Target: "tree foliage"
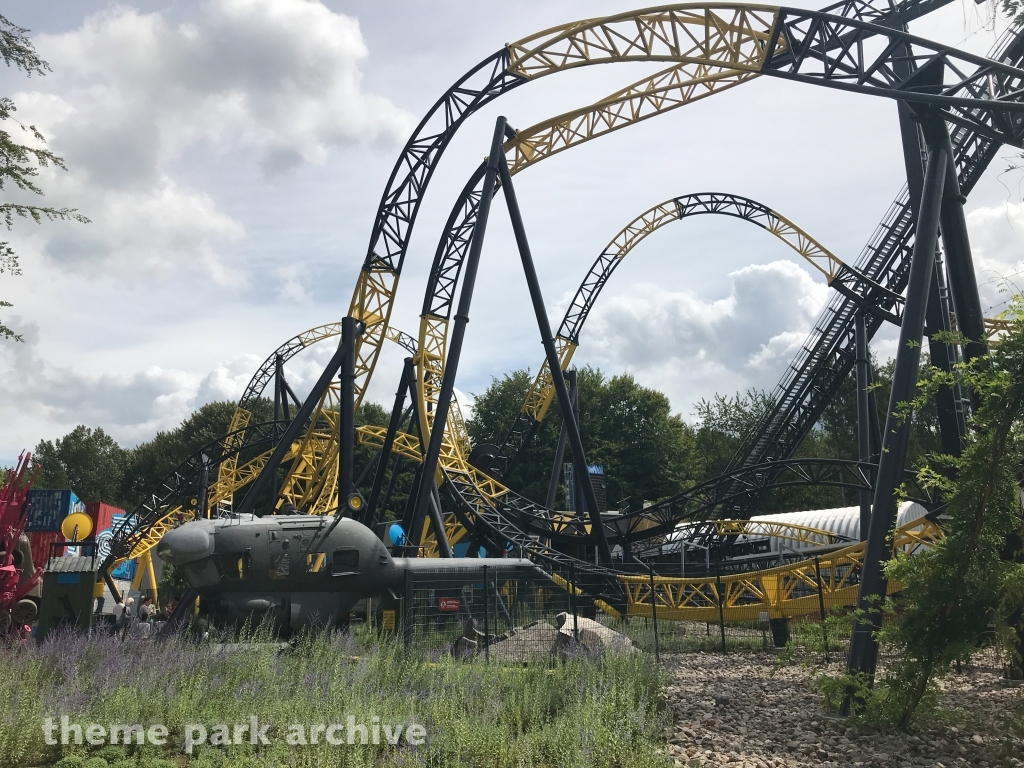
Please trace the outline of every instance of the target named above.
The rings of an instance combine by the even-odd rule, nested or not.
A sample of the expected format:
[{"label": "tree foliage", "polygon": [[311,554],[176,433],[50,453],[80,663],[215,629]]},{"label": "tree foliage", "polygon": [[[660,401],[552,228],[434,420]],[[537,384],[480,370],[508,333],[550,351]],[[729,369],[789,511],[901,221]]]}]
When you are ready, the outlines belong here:
[{"label": "tree foliage", "polygon": [[205,405],[174,429],[160,432],[151,440],[130,449],[122,448],[100,428],[93,430],[81,424],[62,438],[53,441],[41,440],[36,447],[34,459],[42,466],[35,487],[69,488],[85,501],[101,501],[128,508],[133,507],[168,474],[191,455],[226,432],[235,406],[229,402],[216,402]]},{"label": "tree foliage", "polygon": [[[889,695],[899,708],[901,725],[908,723],[933,677],[946,671],[951,663],[970,658],[991,621],[1003,629],[1011,648],[1017,647],[1016,663],[1019,670],[1021,641],[1024,637],[1024,559],[1020,474],[1024,457],[1024,300],[1018,297],[1012,310],[1017,314],[1013,330],[998,343],[990,356],[958,367],[957,375],[983,402],[970,420],[971,434],[961,457],[937,456],[921,472],[922,479],[940,488],[949,502],[944,511],[944,538],[930,550],[910,558],[898,557],[887,565],[887,577],[904,582],[900,605],[903,618],[885,638],[895,645],[903,661],[886,681]],[[952,378],[934,369],[921,388],[919,403],[932,398],[936,387]]]},{"label": "tree foliage", "polygon": [[[694,432],[679,415],[672,415],[668,398],[660,392],[640,386],[630,375],[608,377],[596,368],[587,367],[578,371],[581,434],[588,462],[605,465],[609,506],[615,508],[625,504],[640,506],[644,501],[668,497],[694,482]],[[485,392],[475,395],[474,412],[466,426],[474,443],[502,444],[534,379],[527,370],[518,370],[493,380]],[[518,492],[539,503],[545,500],[561,422],[557,401],[551,408],[536,437],[506,481]],[[565,489],[561,487],[557,504],[565,505]],[[568,452],[565,461],[572,461]]]},{"label": "tree foliage", "polygon": [[1024,22],[1024,0],[1002,0],[1002,9],[1004,13],[1016,23]]},{"label": "tree foliage", "polygon": [[121,486],[128,452],[122,448],[101,428],[92,429],[81,424],[63,437],[52,441],[44,440],[38,443],[33,457],[42,466],[34,484],[35,488],[71,489],[82,501],[121,501]]},{"label": "tree foliage", "polygon": [[[166,476],[184,461],[210,443],[227,433],[235,407],[234,403],[227,401],[218,401],[206,404],[173,429],[159,432],[150,440],[139,445],[128,453],[121,489],[121,498],[130,506],[136,504]],[[258,400],[253,417],[253,423],[269,419],[269,404]]]},{"label": "tree foliage", "polygon": [[[37,444],[34,457],[42,468],[34,486],[41,488],[69,488],[85,501],[101,501],[130,509],[137,505],[168,475],[189,458],[227,433],[236,405],[228,400],[205,404],[173,429],[160,431],[150,440],[128,449],[121,447],[100,428],[91,429],[81,424],[63,437],[53,441],[43,440]],[[387,425],[388,414],[378,404],[366,403],[361,406],[356,418],[356,424]],[[273,418],[272,404],[263,398],[253,402],[251,424],[269,421]],[[357,446],[354,461],[357,473],[373,460],[375,451],[367,446]],[[367,493],[373,475],[368,473],[364,484]]]},{"label": "tree foliage", "polygon": [[[18,142],[9,131],[0,128],[0,191],[9,191],[12,185],[17,191],[43,196],[36,182],[40,169],[51,166],[66,170],[63,159],[42,147],[46,139],[34,125],[24,125],[14,117],[16,106],[8,97],[0,97],[0,123],[16,125],[40,146],[30,146]],[[0,55],[8,67],[14,67],[29,76],[46,74],[51,68],[38,55],[26,34],[28,30],[15,25],[0,14]],[[9,232],[12,228],[16,218],[30,219],[37,223],[43,220],[74,220],[84,223],[89,221],[75,209],[33,205],[3,200],[0,204],[0,220]],[[14,276],[21,274],[18,255],[7,241],[0,241],[0,274],[8,273]],[[22,337],[0,321],[0,338],[22,341]],[[8,302],[0,301],[0,308],[13,306]]]}]

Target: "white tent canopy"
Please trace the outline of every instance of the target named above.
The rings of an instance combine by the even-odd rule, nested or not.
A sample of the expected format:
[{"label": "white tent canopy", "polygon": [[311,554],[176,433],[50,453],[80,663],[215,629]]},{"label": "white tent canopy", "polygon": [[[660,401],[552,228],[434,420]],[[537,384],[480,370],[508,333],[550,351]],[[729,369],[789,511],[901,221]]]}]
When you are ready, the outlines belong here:
[{"label": "white tent canopy", "polygon": [[[845,538],[853,542],[860,541],[860,506],[848,507],[790,512],[753,516],[750,520],[752,524],[759,522],[772,525],[772,530],[779,530],[774,526],[787,525],[818,529]],[[758,535],[757,525],[750,525],[750,533],[738,536],[737,541],[769,538],[771,552],[778,553],[781,547],[788,551],[799,551],[811,549],[831,543],[827,536],[816,542],[813,536],[808,541],[797,541],[791,538],[768,536],[768,526],[764,530],[764,535]],[[927,515],[927,509],[919,503],[909,501],[900,504],[897,515],[897,527]],[[679,539],[686,537],[693,523],[685,522],[677,525],[676,532],[668,536],[662,551],[679,551]]]}]

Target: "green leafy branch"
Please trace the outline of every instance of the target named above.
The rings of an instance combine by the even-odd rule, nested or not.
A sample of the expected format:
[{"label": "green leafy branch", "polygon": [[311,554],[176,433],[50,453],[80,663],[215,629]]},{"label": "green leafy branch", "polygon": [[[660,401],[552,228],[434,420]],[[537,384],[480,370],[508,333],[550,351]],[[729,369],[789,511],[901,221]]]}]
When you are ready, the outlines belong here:
[{"label": "green leafy branch", "polygon": [[[36,183],[41,168],[53,167],[67,170],[62,158],[42,146],[30,146],[17,142],[9,131],[0,129],[0,191],[12,186],[20,191],[42,196],[43,192]],[[51,70],[49,65],[39,57],[27,35],[28,30],[13,24],[0,14],[0,56],[8,67],[13,66],[28,75],[44,75]],[[0,221],[10,231],[16,219],[30,219],[38,224],[44,221],[71,220],[88,224],[88,219],[74,208],[45,206],[3,201],[0,205]],[[45,138],[35,125],[24,125],[14,117],[16,107],[11,99],[2,96],[0,100],[0,122],[8,121],[17,125],[40,145],[46,144]],[[18,255],[7,241],[0,241],[0,274],[6,272],[14,276],[20,275],[21,271]],[[22,337],[0,321],[0,339],[22,341]],[[0,301],[0,307],[11,307],[10,302]]]},{"label": "green leafy branch", "polygon": [[48,72],[52,71],[47,63],[39,57],[27,35],[28,29],[19,27],[11,22],[4,16],[0,14],[0,56],[8,67],[13,66],[21,70],[30,78],[33,74],[44,75]]}]

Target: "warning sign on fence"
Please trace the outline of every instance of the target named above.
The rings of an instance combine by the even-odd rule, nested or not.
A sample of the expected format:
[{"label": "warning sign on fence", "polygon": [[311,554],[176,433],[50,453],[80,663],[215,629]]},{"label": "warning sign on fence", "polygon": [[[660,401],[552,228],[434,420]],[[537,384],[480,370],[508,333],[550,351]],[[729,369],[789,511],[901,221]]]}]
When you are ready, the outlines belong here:
[{"label": "warning sign on fence", "polygon": [[438,607],[440,612],[457,612],[460,607],[460,598],[440,597],[438,601]]},{"label": "warning sign on fence", "polygon": [[384,610],[382,613],[382,627],[386,630],[394,630],[395,626],[395,616],[396,612],[393,610]]}]

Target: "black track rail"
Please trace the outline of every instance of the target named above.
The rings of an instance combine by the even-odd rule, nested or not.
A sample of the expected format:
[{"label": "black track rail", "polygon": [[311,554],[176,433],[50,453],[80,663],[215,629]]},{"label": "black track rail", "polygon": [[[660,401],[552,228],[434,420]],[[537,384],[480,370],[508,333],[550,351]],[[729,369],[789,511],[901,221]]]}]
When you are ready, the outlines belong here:
[{"label": "black track rail", "polygon": [[[772,395],[773,406],[737,451],[730,465],[732,469],[760,464],[770,457],[785,458],[793,455],[853,367],[855,360],[854,316],[858,306],[846,297],[834,294]],[[891,291],[901,293],[905,290],[914,238],[913,216],[907,191],[905,187],[888,210],[855,263],[855,267]],[[1001,144],[993,138],[957,125],[950,132],[962,195],[967,195],[996,156]],[[1015,67],[1024,64],[1024,30],[1018,27],[1009,31],[994,47],[992,58]],[[722,517],[749,517],[760,499],[752,497],[742,505],[722,510]],[[883,321],[870,317],[867,322],[869,338],[874,336]],[[1018,135],[1024,135],[1024,130],[1018,125]]]}]

